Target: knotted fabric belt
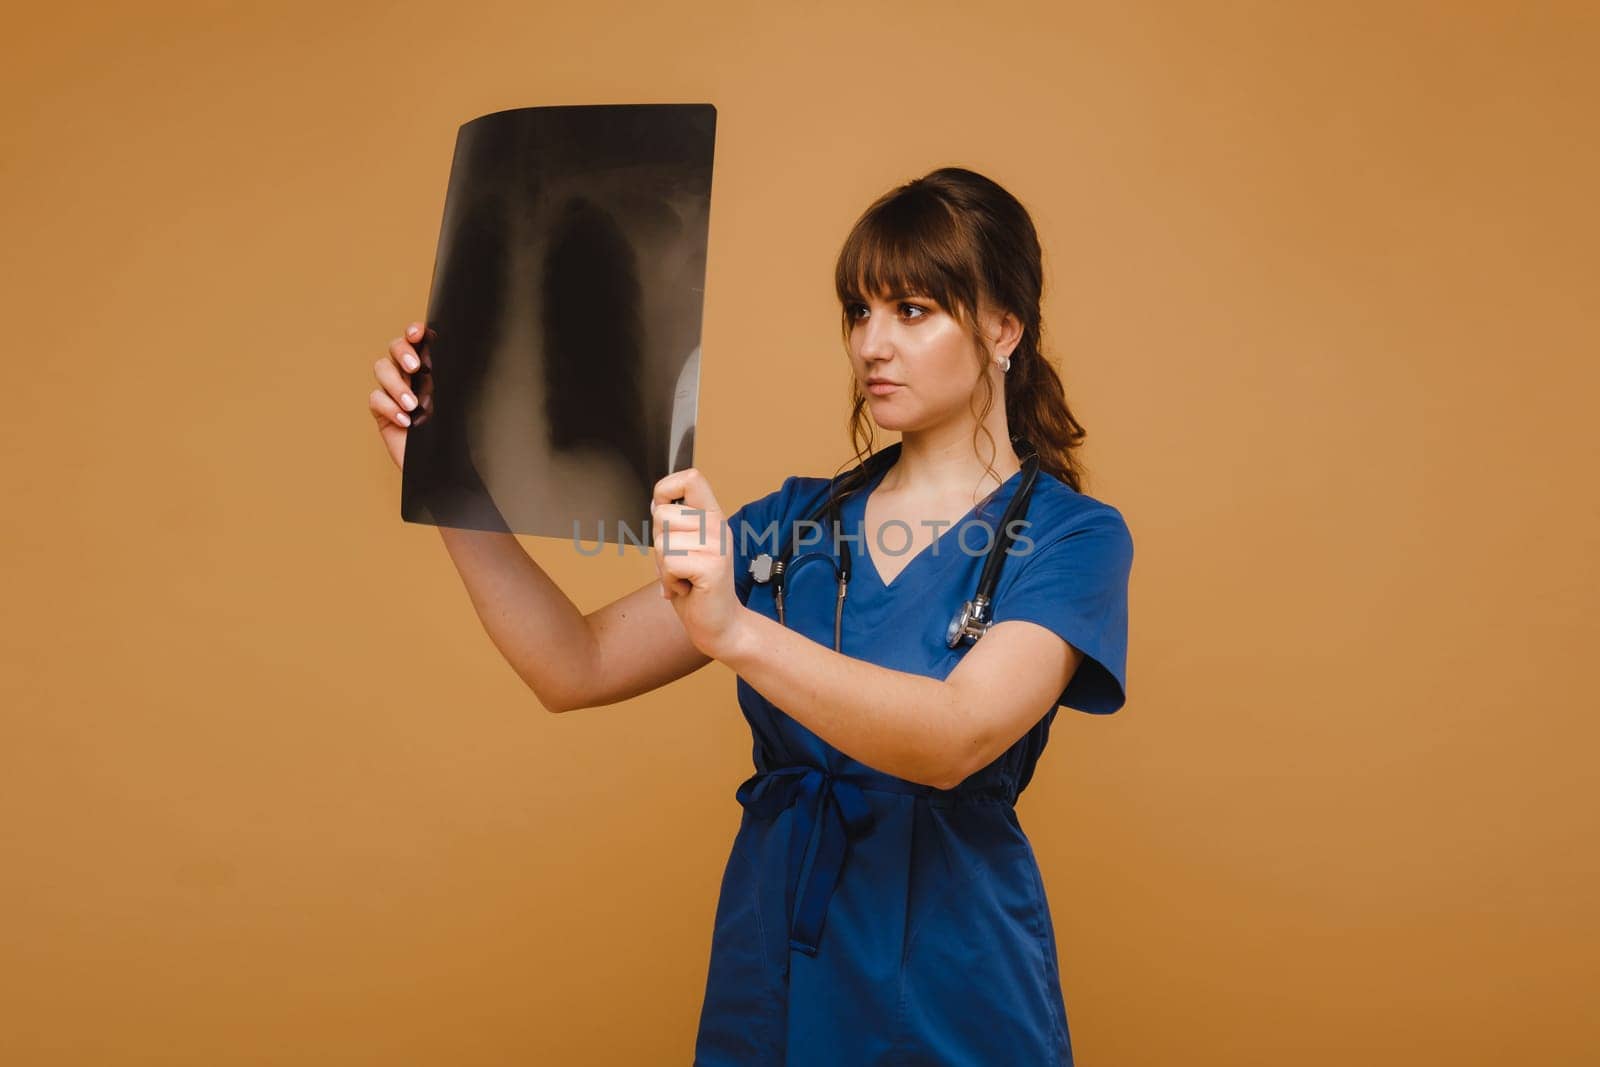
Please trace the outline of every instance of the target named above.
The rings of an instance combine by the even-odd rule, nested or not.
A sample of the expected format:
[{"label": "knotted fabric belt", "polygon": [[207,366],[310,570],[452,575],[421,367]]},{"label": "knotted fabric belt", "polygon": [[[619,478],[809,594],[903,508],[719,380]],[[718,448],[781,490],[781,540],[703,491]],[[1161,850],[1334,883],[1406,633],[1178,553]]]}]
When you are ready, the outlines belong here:
[{"label": "knotted fabric belt", "polygon": [[[860,838],[872,825],[873,812],[862,790],[918,796],[939,792],[932,787],[882,775],[839,773],[808,765],[794,765],[756,773],[738,787],[736,798],[752,815],[770,821],[793,804],[798,806],[790,827],[786,908],[790,917],[789,946],[815,957],[828,905],[844,864],[850,843]],[[822,824],[804,890],[795,898],[807,848],[819,818]]]}]

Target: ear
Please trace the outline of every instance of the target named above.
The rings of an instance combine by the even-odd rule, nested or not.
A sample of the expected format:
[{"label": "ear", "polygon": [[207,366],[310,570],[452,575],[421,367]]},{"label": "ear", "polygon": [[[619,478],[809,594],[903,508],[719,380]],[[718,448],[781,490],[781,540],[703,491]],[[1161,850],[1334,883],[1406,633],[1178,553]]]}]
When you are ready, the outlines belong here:
[{"label": "ear", "polygon": [[984,319],[984,331],[993,346],[993,358],[1003,360],[1009,356],[1019,343],[1022,333],[1022,325],[1019,317],[1009,311],[996,313],[992,308],[987,313]]}]

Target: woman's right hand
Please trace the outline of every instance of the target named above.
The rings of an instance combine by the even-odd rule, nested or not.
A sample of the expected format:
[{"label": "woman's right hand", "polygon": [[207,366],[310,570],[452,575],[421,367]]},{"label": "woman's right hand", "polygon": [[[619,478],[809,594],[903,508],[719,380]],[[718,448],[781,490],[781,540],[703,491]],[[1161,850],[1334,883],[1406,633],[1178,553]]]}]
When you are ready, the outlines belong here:
[{"label": "woman's right hand", "polygon": [[380,388],[374,389],[369,396],[369,408],[377,424],[379,435],[396,466],[403,470],[405,446],[409,427],[426,420],[431,411],[432,391],[431,361],[427,352],[427,342],[435,335],[417,321],[407,325],[402,335],[390,341],[387,354],[376,360],[374,369]]}]

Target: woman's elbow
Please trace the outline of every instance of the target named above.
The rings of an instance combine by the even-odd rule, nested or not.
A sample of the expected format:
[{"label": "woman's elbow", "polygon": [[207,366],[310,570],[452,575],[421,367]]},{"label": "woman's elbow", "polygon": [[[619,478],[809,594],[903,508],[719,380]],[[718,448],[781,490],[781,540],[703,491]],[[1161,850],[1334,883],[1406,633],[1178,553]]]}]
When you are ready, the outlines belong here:
[{"label": "woman's elbow", "polygon": [[961,760],[947,764],[943,769],[942,773],[935,775],[929,783],[934,788],[944,791],[954,790],[970,777],[979,768],[972,765],[970,761]]},{"label": "woman's elbow", "polygon": [[954,790],[979,768],[972,760],[969,747],[963,744],[958,744],[940,753],[929,769],[914,779],[920,783],[942,791]]},{"label": "woman's elbow", "polygon": [[526,683],[540,705],[550,714],[560,714],[590,706],[592,702],[585,695],[558,689],[548,686],[541,689],[530,683]]}]

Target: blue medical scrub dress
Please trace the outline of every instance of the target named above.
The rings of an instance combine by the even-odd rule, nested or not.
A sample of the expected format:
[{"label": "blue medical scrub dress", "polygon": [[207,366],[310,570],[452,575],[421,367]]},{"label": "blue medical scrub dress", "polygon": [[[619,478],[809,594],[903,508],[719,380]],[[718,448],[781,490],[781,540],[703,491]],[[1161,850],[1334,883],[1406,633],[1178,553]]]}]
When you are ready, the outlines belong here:
[{"label": "blue medical scrub dress", "polygon": [[[694,1061],[697,1067],[911,1065],[959,1067],[1043,1067],[1072,1064],[1052,920],[1036,860],[1013,807],[1045,745],[1056,707],[1039,708],[1040,720],[1004,754],[951,790],[940,790],[881,773],[826,743],[739,678],[737,698],[753,733],[755,774],[736,790],[744,812],[722,880]],[[1039,471],[1025,528],[1004,565],[995,598],[994,621],[1028,620],[1052,630],[1086,656],[1057,702],[1088,713],[1111,713],[1123,705],[1132,539],[1120,512]],[[1022,477],[1019,471],[935,539],[885,586],[862,539],[840,544],[854,556],[840,642],[844,654],[897,670],[944,678],[971,646],[951,651],[943,640],[950,617],[974,593],[992,532]],[[777,490],[740,508],[728,519],[738,595],[752,609],[776,619],[771,585],[752,582],[747,563],[782,533],[784,544],[827,490],[826,478],[792,476]],[[788,625],[831,649],[837,581],[826,563],[817,559],[792,570],[784,608]],[[864,502],[881,473],[841,509],[843,534],[864,533]],[[908,531],[888,526],[879,549],[886,558],[908,544]]]}]

